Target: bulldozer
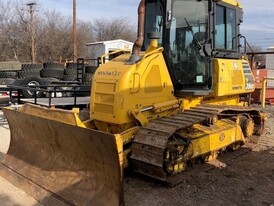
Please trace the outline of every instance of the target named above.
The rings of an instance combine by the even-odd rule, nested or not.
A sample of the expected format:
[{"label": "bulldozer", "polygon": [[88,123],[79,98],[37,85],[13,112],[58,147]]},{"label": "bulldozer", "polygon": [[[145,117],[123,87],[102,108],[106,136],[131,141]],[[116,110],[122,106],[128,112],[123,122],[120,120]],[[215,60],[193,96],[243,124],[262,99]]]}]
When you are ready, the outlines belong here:
[{"label": "bulldozer", "polygon": [[219,152],[227,149],[234,150],[240,147],[250,140],[253,135],[260,135],[263,131],[265,118],[263,113],[249,106],[241,97],[254,91],[254,78],[245,53],[245,37],[240,34],[240,26],[243,20],[241,4],[235,0],[141,0],[138,9],[138,34],[131,54],[123,54],[100,66],[94,75],[91,88],[89,118],[82,118],[79,109],[66,110],[27,104],[4,108],[3,111],[9,123],[11,134],[11,141],[9,149],[1,163],[0,172],[2,176],[46,205],[124,205],[123,174],[125,169],[165,182],[175,176],[182,175],[190,161],[197,159],[208,161],[217,157]]}]

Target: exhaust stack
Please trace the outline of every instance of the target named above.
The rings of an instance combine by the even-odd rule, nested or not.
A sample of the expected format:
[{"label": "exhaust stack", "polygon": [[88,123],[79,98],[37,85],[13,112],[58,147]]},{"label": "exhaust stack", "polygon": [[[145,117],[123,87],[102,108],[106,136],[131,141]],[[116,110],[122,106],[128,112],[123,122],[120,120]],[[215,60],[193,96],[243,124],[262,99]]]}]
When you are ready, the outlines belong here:
[{"label": "exhaust stack", "polygon": [[135,63],[141,59],[140,53],[142,45],[143,45],[144,39],[144,33],[145,15],[145,0],[141,0],[141,1],[138,8],[138,27],[137,38],[135,42],[132,50],[132,54],[129,59],[128,62],[128,63],[132,64]]}]

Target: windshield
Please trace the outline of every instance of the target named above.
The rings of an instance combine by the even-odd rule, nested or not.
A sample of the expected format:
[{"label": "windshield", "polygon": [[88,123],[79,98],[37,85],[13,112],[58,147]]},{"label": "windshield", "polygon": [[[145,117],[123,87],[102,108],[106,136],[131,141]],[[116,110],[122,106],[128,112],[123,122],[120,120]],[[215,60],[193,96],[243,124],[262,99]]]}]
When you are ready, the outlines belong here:
[{"label": "windshield", "polygon": [[156,31],[160,33],[161,37],[158,42],[160,46],[164,47],[164,54],[172,80],[176,90],[201,89],[208,89],[210,75],[209,74],[209,62],[203,51],[204,45],[207,41],[208,37],[208,1],[204,0],[203,1],[191,0],[172,0],[170,6],[171,10],[166,9],[165,1],[159,0],[147,0],[146,3],[145,30],[144,44],[142,49],[145,50],[148,46],[150,41],[147,36],[147,32]]},{"label": "windshield", "polygon": [[208,68],[207,60],[203,52],[202,46],[206,43],[208,26],[208,1],[182,0],[174,0],[172,6],[172,18],[170,24],[166,26],[169,33],[169,46],[170,50],[169,54],[172,64],[172,71],[177,83],[185,86],[181,86],[182,89],[188,87],[193,88],[197,85],[205,84],[207,80],[208,76]]}]

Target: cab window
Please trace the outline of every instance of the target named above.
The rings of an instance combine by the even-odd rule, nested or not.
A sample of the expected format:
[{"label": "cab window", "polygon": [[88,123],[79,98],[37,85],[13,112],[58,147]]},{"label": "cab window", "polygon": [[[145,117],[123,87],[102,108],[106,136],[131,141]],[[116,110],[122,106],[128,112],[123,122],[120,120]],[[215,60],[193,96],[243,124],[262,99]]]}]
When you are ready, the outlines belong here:
[{"label": "cab window", "polygon": [[231,9],[220,5],[217,5],[216,10],[216,14],[215,19],[216,23],[215,30],[215,47],[216,49],[227,50],[236,50],[236,13],[235,9]]}]

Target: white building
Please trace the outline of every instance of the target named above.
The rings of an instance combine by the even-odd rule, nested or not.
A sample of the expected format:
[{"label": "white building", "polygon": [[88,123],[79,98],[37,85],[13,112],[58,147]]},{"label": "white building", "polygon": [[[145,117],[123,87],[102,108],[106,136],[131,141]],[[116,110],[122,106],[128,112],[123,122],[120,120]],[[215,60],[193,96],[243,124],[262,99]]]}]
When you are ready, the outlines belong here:
[{"label": "white building", "polygon": [[[273,69],[274,71],[274,54],[267,54],[266,57],[266,68],[269,69]],[[270,47],[268,47],[267,50],[269,52],[274,52],[274,46]]]},{"label": "white building", "polygon": [[116,39],[118,40],[103,41],[99,42],[89,43],[87,44],[88,48],[88,52],[90,60],[91,59],[97,59],[97,58],[102,56],[103,55],[119,49],[124,50],[131,51],[133,47],[133,43],[131,42],[120,39]]}]

